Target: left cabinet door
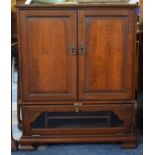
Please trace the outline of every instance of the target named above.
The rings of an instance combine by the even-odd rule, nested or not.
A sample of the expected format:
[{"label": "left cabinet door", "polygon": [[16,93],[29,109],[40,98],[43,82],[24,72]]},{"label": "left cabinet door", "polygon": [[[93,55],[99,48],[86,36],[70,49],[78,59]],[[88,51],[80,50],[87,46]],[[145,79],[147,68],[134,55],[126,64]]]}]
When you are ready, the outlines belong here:
[{"label": "left cabinet door", "polygon": [[19,53],[20,60],[20,77],[21,93],[23,101],[41,101],[64,100],[72,100],[77,98],[77,57],[76,53],[77,45],[77,34],[76,21],[77,17],[76,10],[38,10],[40,9],[32,10],[25,10],[20,9],[22,10],[18,10],[18,22],[19,42],[20,54]]}]

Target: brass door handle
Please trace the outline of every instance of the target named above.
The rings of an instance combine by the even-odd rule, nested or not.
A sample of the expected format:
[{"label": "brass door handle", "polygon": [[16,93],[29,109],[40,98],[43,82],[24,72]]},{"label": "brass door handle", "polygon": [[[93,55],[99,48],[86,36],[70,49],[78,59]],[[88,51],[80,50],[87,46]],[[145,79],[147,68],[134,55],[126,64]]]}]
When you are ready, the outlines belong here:
[{"label": "brass door handle", "polygon": [[72,46],[70,49],[69,53],[71,54],[69,55],[77,55],[77,49],[76,48]]},{"label": "brass door handle", "polygon": [[85,54],[85,48],[84,47],[80,47],[79,54],[81,55]]}]

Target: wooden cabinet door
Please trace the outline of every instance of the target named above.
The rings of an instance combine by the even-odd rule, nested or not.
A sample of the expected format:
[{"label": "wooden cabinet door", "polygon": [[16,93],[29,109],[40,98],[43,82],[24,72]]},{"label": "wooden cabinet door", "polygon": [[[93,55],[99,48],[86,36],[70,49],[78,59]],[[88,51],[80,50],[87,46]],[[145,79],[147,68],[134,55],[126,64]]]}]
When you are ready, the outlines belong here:
[{"label": "wooden cabinet door", "polygon": [[135,16],[134,9],[118,9],[107,8],[100,10],[79,10],[79,23],[78,27],[79,33],[79,65],[79,99],[105,100],[109,99],[114,100],[132,99],[134,96],[134,74],[135,40]]},{"label": "wooden cabinet door", "polygon": [[19,10],[18,19],[19,17],[19,29],[20,55],[20,66],[21,86],[22,98],[26,101],[41,101],[64,100],[71,100],[77,98],[77,57],[76,53],[77,45],[77,28],[76,24],[77,14],[75,10],[30,10],[26,10],[22,9],[24,10]]}]

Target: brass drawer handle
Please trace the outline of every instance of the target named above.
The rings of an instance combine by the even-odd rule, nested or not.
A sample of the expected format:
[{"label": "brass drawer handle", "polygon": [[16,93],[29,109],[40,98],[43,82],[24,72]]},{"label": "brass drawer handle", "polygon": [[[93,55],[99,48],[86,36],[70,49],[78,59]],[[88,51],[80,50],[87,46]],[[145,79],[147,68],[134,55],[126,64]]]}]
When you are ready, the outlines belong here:
[{"label": "brass drawer handle", "polygon": [[80,106],[82,106],[82,102],[74,102],[75,110],[76,113],[79,113],[80,111]]},{"label": "brass drawer handle", "polygon": [[81,112],[80,111],[79,107],[75,107],[75,112],[77,113]]}]

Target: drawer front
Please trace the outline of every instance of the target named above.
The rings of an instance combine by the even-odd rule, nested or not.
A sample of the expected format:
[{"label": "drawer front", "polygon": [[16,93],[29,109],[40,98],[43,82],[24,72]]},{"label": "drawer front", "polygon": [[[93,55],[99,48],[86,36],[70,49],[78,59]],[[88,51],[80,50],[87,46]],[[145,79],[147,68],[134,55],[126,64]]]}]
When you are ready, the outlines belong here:
[{"label": "drawer front", "polygon": [[53,106],[49,105],[45,106],[22,106],[22,114],[24,134],[27,135],[83,135],[92,135],[123,134],[133,133],[134,108],[134,104],[124,104],[126,105],[120,104],[113,104],[95,105],[97,106],[91,105],[76,104],[74,105],[69,105]]}]

